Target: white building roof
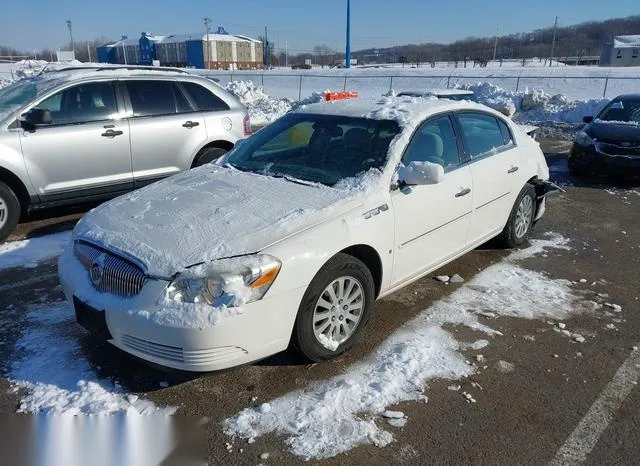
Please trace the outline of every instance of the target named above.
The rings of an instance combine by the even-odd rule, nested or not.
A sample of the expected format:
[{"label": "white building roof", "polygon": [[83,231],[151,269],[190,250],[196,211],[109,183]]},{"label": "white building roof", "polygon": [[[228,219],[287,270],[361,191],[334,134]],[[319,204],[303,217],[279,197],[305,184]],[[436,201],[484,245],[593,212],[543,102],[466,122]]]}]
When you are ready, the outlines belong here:
[{"label": "white building roof", "polygon": [[621,36],[616,36],[614,39],[614,48],[640,48],[640,35],[625,35]]},{"label": "white building roof", "polygon": [[[163,44],[190,41],[194,40],[199,41],[203,41],[207,39],[207,35],[203,33],[195,33],[191,34],[177,34],[164,37],[159,43]],[[210,33],[208,36],[208,41],[219,41],[242,42],[253,42],[251,41],[259,42],[244,36],[240,36],[228,34],[222,34]]]}]

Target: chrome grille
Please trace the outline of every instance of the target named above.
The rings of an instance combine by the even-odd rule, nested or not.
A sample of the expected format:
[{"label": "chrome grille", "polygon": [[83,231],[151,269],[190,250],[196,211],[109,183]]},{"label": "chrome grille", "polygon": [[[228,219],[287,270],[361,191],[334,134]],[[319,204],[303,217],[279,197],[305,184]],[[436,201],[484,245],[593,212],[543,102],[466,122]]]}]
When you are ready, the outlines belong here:
[{"label": "chrome grille", "polygon": [[132,336],[127,334],[122,334],[122,341],[123,345],[136,352],[155,358],[171,362],[190,365],[195,367],[200,366],[226,362],[245,356],[247,352],[244,348],[229,346],[209,348],[198,350],[186,350],[182,348],[160,344]]},{"label": "chrome grille", "polygon": [[137,295],[143,287],[147,278],[144,272],[141,268],[129,261],[117,255],[87,243],[81,242],[76,242],[74,246],[74,254],[88,271],[89,279],[95,288],[102,292],[106,292],[125,297],[129,297]]}]

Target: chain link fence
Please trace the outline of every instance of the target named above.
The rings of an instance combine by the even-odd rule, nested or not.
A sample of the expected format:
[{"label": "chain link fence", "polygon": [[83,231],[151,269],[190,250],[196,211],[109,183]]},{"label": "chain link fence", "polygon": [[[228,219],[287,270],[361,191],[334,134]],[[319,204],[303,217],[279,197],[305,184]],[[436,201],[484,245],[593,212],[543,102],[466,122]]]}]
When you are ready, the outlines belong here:
[{"label": "chain link fence", "polygon": [[565,94],[569,99],[610,98],[623,93],[638,92],[640,88],[640,76],[618,76],[602,75],[598,76],[572,75],[551,76],[540,74],[469,74],[440,73],[424,74],[313,74],[274,73],[266,72],[258,73],[231,71],[221,72],[199,71],[220,80],[223,85],[236,80],[251,81],[256,85],[261,85],[266,93],[275,97],[286,98],[293,100],[300,100],[314,92],[327,90],[338,91],[358,91],[362,96],[375,97],[390,91],[417,90],[431,88],[448,88],[485,81],[509,91],[518,92],[527,89],[540,89],[550,94]]}]

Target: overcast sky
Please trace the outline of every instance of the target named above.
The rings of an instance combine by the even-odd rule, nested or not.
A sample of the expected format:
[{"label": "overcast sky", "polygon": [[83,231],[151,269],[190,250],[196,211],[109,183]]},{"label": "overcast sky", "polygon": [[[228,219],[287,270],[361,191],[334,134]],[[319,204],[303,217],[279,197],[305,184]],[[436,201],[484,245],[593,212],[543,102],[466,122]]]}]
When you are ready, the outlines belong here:
[{"label": "overcast sky", "polygon": [[[291,52],[310,50],[314,45],[325,44],[338,50],[344,50],[345,34],[346,0],[268,0],[210,1],[197,0],[177,1],[160,0],[152,1],[111,0],[99,3],[88,0],[39,0],[15,1],[7,0],[2,7],[0,19],[0,44],[28,50],[50,47],[55,48],[68,42],[69,36],[65,21],[72,20],[74,39],[86,40],[102,37],[118,40],[122,34],[137,38],[143,30],[163,35],[204,31],[203,16],[211,18],[213,27],[224,26],[228,32],[255,36],[262,35],[266,25],[277,48],[284,48],[286,43]],[[469,36],[493,36],[498,28],[501,34],[524,32],[552,25],[557,14],[561,26],[573,25],[579,22],[640,14],[639,0],[616,0],[607,2],[592,0],[547,0],[527,1],[501,0],[480,1],[476,0],[435,1],[423,0],[352,0],[352,49],[357,49],[423,42],[449,42]]]}]

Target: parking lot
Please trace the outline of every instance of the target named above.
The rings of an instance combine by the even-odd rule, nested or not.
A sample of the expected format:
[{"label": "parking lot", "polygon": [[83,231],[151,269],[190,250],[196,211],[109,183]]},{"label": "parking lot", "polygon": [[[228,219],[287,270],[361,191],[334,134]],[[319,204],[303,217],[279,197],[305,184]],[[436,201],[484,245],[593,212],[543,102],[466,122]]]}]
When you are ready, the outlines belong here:
[{"label": "parking lot", "polygon": [[[194,376],[165,372],[148,367],[88,335],[74,323],[72,308],[64,302],[56,273],[55,257],[0,270],[0,356],[4,377],[0,382],[0,412],[65,412],[67,396],[82,381],[96,381],[102,390],[150,401],[157,407],[177,407],[176,413],[206,418],[208,460],[212,464],[298,464],[321,429],[331,454],[308,455],[315,459],[330,455],[325,464],[403,463],[571,464],[582,461],[591,464],[636,464],[640,439],[640,393],[636,386],[640,369],[638,301],[640,230],[640,188],[574,180],[567,174],[565,143],[544,141],[553,178],[567,190],[549,199],[547,215],[535,226],[533,246],[518,257],[488,244],[377,303],[374,317],[360,343],[336,361],[310,365],[290,351],[228,372]],[[426,389],[412,400],[388,405],[385,413],[359,412],[347,396],[332,407],[327,401],[358,385],[356,374],[369,374],[381,356],[379,349],[394,332],[439,312],[438,301],[463,306],[465,294],[483,287],[490,274],[513,266],[549,280],[541,289],[530,284],[492,283],[499,303],[519,302],[530,309],[549,308],[528,318],[515,317],[497,307],[468,310],[479,323],[493,331],[489,334],[463,322],[444,319],[439,326],[461,343],[453,350],[469,369],[465,376],[438,373],[426,378]],[[61,212],[41,212],[19,227],[10,240],[32,238],[37,241],[52,233],[68,231],[89,206]],[[229,424],[224,422],[248,408],[256,436],[228,436]],[[273,428],[252,416],[272,410],[284,419],[293,412],[289,429]],[[465,279],[462,284],[443,284],[433,276],[458,274]],[[357,435],[352,428],[375,425],[371,435]],[[557,286],[571,294],[570,302],[554,294]],[[97,397],[119,403],[119,398],[93,390]],[[303,425],[303,414],[319,422],[316,426]],[[386,366],[380,363],[376,373],[385,373]],[[318,410],[327,403],[328,415]],[[437,366],[441,354],[431,361]]]}]

